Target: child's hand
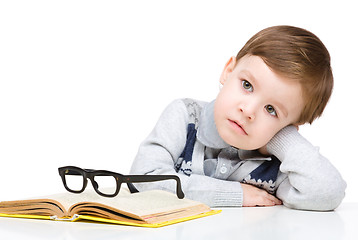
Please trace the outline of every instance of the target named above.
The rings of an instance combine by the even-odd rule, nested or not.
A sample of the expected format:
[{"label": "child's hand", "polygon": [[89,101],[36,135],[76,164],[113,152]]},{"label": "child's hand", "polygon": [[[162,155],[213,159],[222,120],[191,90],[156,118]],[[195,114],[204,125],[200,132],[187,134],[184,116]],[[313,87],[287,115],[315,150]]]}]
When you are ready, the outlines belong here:
[{"label": "child's hand", "polygon": [[270,194],[264,190],[248,184],[245,184],[241,183],[241,184],[243,191],[243,207],[267,206],[281,205],[282,201]]}]

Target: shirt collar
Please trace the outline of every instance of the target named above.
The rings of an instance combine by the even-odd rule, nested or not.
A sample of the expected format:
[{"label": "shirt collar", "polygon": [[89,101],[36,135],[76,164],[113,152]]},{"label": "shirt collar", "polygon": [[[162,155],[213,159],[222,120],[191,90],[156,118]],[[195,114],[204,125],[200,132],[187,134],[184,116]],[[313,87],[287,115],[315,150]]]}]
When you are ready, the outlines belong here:
[{"label": "shirt collar", "polygon": [[225,142],[224,141],[220,136],[217,130],[216,125],[214,119],[214,108],[215,100],[204,106],[200,116],[200,118],[198,126],[197,139],[203,144],[211,148],[221,149],[222,148],[230,147],[230,145]]}]

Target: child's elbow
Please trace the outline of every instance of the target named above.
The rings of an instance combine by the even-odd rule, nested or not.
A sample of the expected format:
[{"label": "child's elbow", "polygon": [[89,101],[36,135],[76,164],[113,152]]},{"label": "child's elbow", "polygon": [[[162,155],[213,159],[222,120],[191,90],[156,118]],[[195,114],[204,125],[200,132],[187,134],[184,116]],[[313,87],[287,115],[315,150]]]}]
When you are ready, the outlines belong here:
[{"label": "child's elbow", "polygon": [[323,181],[321,188],[317,189],[316,188],[316,193],[312,193],[313,196],[315,201],[315,208],[311,210],[324,211],[330,211],[335,209],[340,205],[344,198],[345,197],[346,183],[341,177],[342,176],[337,176],[334,178],[332,177],[330,181]]},{"label": "child's elbow", "polygon": [[344,179],[324,183],[327,186],[314,189],[311,189],[311,191],[303,192],[305,191],[300,192],[296,189],[290,189],[291,194],[284,194],[282,200],[284,205],[290,208],[302,210],[321,211],[331,211],[337,208],[341,203],[345,195],[346,184]]},{"label": "child's elbow", "polygon": [[318,209],[316,210],[326,211],[330,211],[335,209],[340,205],[343,200],[345,196],[346,182],[342,179],[334,181],[333,181],[329,184],[331,184],[328,188],[323,190],[322,193],[318,193],[319,196],[317,196],[319,202],[317,203],[321,203],[322,206]]}]

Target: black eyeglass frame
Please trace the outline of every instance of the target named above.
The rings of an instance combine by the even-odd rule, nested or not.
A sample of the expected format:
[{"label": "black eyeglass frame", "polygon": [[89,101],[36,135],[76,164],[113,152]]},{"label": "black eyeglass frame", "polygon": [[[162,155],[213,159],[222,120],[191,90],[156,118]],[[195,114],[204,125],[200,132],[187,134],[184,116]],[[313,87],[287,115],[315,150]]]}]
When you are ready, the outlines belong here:
[{"label": "black eyeglass frame", "polygon": [[[58,168],[59,174],[65,187],[67,191],[74,193],[80,193],[84,191],[87,186],[88,180],[89,178],[95,191],[100,195],[106,197],[115,197],[119,193],[122,183],[126,183],[131,193],[139,192],[132,183],[154,182],[157,181],[170,180],[172,179],[176,181],[176,194],[179,199],[184,199],[184,194],[181,187],[180,177],[173,175],[123,175],[119,173],[103,170],[84,169],[74,166],[67,166]],[[107,194],[100,191],[98,184],[95,180],[95,176],[111,176],[115,178],[116,182],[116,191],[112,194]],[[83,179],[83,185],[81,190],[76,190],[70,189],[67,185],[66,179],[65,175],[82,175]]]}]

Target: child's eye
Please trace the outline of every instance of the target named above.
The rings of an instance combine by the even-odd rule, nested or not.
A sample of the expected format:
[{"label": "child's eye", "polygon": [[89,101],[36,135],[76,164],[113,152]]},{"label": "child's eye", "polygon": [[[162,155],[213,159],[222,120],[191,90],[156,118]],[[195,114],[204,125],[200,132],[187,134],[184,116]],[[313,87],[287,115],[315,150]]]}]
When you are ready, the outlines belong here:
[{"label": "child's eye", "polygon": [[253,91],[253,87],[251,83],[245,80],[243,80],[242,83],[243,88],[248,91],[252,92]]},{"label": "child's eye", "polygon": [[276,111],[272,105],[269,105],[265,106],[266,111],[270,114],[270,115],[278,117],[277,116],[277,115]]}]

